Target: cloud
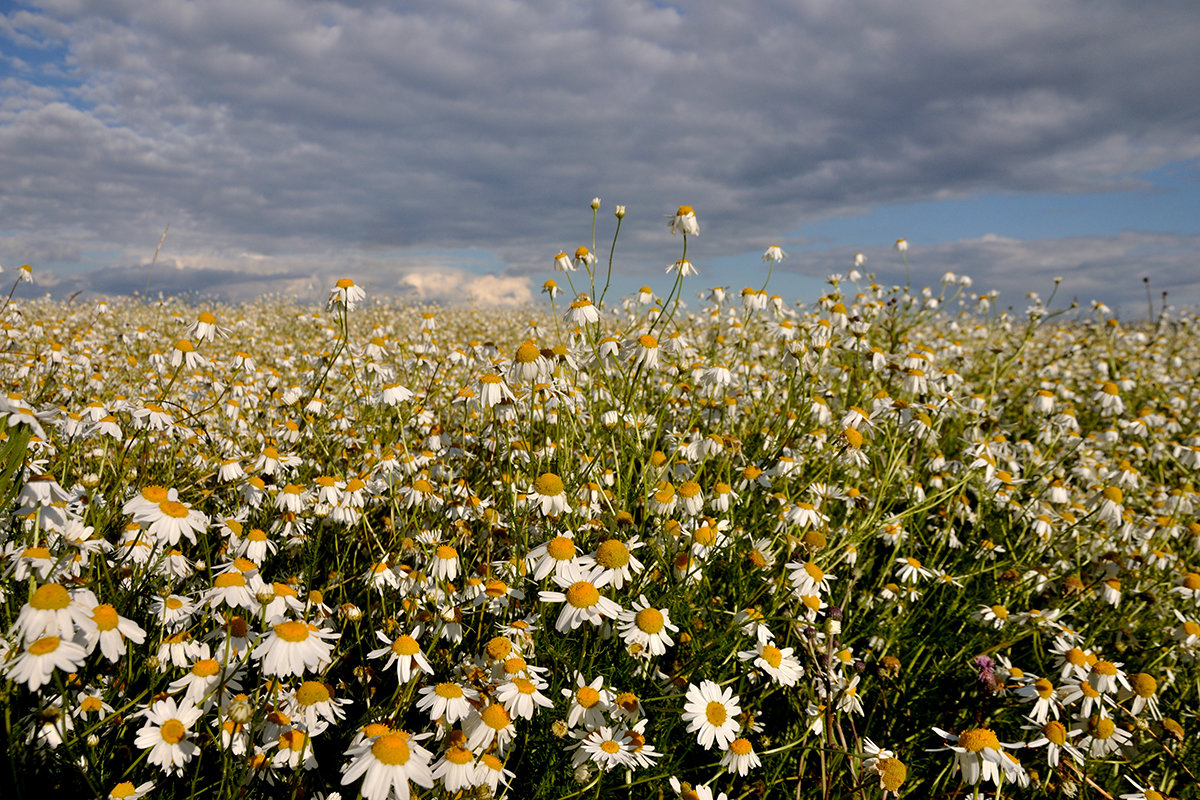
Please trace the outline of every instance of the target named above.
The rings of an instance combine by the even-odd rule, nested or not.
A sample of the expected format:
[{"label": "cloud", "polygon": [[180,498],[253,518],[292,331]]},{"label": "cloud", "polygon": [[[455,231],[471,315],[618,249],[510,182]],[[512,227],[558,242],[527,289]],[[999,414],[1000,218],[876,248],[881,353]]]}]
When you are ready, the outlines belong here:
[{"label": "cloud", "polygon": [[461,271],[435,269],[424,271],[413,271],[406,274],[399,281],[400,287],[421,301],[451,304],[484,304],[511,307],[525,306],[533,302],[528,279],[519,276],[477,275]]},{"label": "cloud", "polygon": [[[1194,46],[1192,4],[1018,0],[993,7],[958,0],[749,2],[737,6],[706,0],[674,6],[636,0],[584,3],[555,0],[421,0],[403,4],[216,0],[210,3],[47,0],[4,16],[0,36],[19,53],[63,54],[40,72],[16,65],[4,79],[0,103],[0,233],[33,249],[0,258],[64,263],[63,238],[86,265],[138,264],[170,222],[169,250],[191,264],[259,253],[284,262],[479,247],[498,254],[508,277],[545,272],[552,253],[590,241],[589,197],[629,205],[618,268],[631,273],[658,270],[678,256],[661,217],[686,202],[703,214],[705,245],[712,257],[754,249],[809,220],[856,214],[873,205],[993,192],[1089,192],[1145,188],[1140,172],[1200,158],[1200,128],[1193,98],[1200,95],[1200,55]],[[502,279],[495,290],[515,297]]]},{"label": "cloud", "polygon": [[[1035,292],[1045,301],[1055,290],[1055,278],[1061,278],[1054,306],[1062,309],[1074,300],[1086,305],[1097,299],[1121,298],[1111,303],[1124,314],[1145,314],[1147,278],[1156,307],[1161,301],[1161,292],[1168,292],[1168,302],[1182,306],[1200,305],[1200,273],[1196,268],[1196,253],[1200,251],[1200,236],[1127,231],[1107,236],[1085,236],[1023,240],[994,234],[929,245],[912,240],[907,254],[913,289],[929,286],[936,292],[946,271],[971,277],[975,294],[999,291],[1001,304],[1023,309],[1028,292]],[[785,271],[817,275],[848,271],[854,252],[836,249],[813,253],[801,253],[783,263]],[[906,270],[900,256],[890,248],[866,248],[866,271],[874,273],[881,284],[889,285],[903,284]]]}]

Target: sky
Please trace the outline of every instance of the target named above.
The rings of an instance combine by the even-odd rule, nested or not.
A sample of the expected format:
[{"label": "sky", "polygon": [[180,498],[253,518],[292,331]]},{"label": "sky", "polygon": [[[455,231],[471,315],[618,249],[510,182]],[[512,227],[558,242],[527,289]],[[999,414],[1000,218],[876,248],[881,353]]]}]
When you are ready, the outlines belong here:
[{"label": "sky", "polygon": [[1173,306],[1200,305],[1200,5],[1166,0],[771,0],[659,2],[632,0],[436,0],[320,2],[301,0],[0,0],[0,281],[28,262],[37,281],[22,294],[184,293],[236,302],[270,292],[318,300],[343,276],[375,293],[435,302],[534,303],[553,272],[554,254],[592,243],[592,197],[601,198],[594,241],[605,266],[620,204],[627,208],[613,258],[613,291],[629,292],[646,283],[665,295],[684,243],[666,224],[681,204],[695,208],[701,233],[687,239],[687,255],[699,272],[687,288],[762,286],[764,248],[777,243],[788,253],[767,289],[789,301],[812,302],[862,252],[880,284],[904,283],[905,266],[893,243],[904,237],[912,284],[936,286],[945,271],[972,277],[972,292],[1000,291],[999,302],[1023,310],[1029,290],[1046,299],[1061,276],[1054,306],[1102,301],[1129,317],[1147,314],[1146,278],[1156,305],[1164,290]]}]

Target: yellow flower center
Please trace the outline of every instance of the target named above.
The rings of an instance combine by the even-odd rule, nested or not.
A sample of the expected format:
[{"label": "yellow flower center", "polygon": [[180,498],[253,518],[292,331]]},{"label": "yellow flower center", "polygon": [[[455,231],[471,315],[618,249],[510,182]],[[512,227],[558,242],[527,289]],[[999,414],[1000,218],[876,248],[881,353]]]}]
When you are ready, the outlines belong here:
[{"label": "yellow flower center", "polygon": [[1193,592],[1200,591],[1200,574],[1192,572],[1188,572],[1184,577],[1182,581],[1182,587]]},{"label": "yellow flower center", "polygon": [[458,684],[444,682],[436,684],[435,692],[438,696],[447,699],[455,699],[463,697],[463,690]]},{"label": "yellow flower center", "polygon": [[503,637],[498,636],[491,639],[486,646],[486,651],[489,657],[494,660],[501,660],[507,657],[511,652],[513,647],[510,641]]},{"label": "yellow flower center", "polygon": [[511,723],[511,719],[502,705],[494,703],[483,710],[480,715],[482,722],[494,730],[499,731],[508,727]]},{"label": "yellow flower center", "polygon": [[777,648],[768,644],[763,644],[760,656],[764,660],[773,668],[778,669],[782,661],[782,652]]},{"label": "yellow flower center", "polygon": [[140,493],[143,499],[156,504],[160,503],[168,499],[169,495],[169,490],[164,487],[156,485],[153,485],[143,488]]},{"label": "yellow flower center", "polygon": [[683,217],[694,214],[694,210],[692,206],[684,205],[678,208],[676,216]]},{"label": "yellow flower center", "polygon": [[753,748],[749,740],[741,737],[734,739],[730,744],[729,749],[735,756],[744,756],[750,754]]},{"label": "yellow flower center", "polygon": [[560,495],[564,493],[564,486],[562,480],[556,475],[552,473],[544,473],[534,482],[534,491],[540,495],[548,497],[552,497]]},{"label": "yellow flower center", "polygon": [[601,743],[601,749],[608,753],[616,753],[620,751],[620,745],[616,742],[610,739]]},{"label": "yellow flower center", "polygon": [[298,621],[287,621],[275,625],[273,629],[277,637],[285,641],[292,642],[301,642],[305,641],[309,638],[310,632],[308,625]]},{"label": "yellow flower center", "polygon": [[214,659],[201,659],[195,663],[192,670],[193,674],[199,677],[211,677],[215,675],[219,672],[220,664]]},{"label": "yellow flower center", "polygon": [[991,749],[999,751],[1001,747],[997,738],[991,730],[986,728],[965,730],[959,737],[959,746],[970,752],[977,753],[985,749]]},{"label": "yellow flower center", "polygon": [[419,652],[419,644],[411,636],[404,634],[395,639],[391,647],[393,653],[400,656],[412,656]]},{"label": "yellow flower center", "polygon": [[639,611],[635,617],[635,625],[643,632],[649,634],[655,634],[660,632],[664,626],[664,616],[660,611],[652,607],[648,607]]},{"label": "yellow flower center", "polygon": [[658,346],[658,341],[655,337],[645,334],[638,337],[638,344],[644,349],[656,349]]},{"label": "yellow flower center", "polygon": [[1117,667],[1111,662],[1104,660],[1100,660],[1095,663],[1092,668],[1094,672],[1101,675],[1108,676],[1115,676],[1117,673]]},{"label": "yellow flower center", "polygon": [[309,706],[328,701],[332,698],[329,689],[326,685],[317,681],[306,681],[296,690],[296,699],[298,704],[302,706]]},{"label": "yellow flower center", "polygon": [[390,766],[398,766],[406,764],[410,757],[410,749],[408,743],[408,734],[403,732],[386,733],[376,739],[371,748],[372,754],[377,761]]},{"label": "yellow flower center", "polygon": [[452,560],[458,558],[458,553],[456,549],[447,545],[439,545],[435,551],[437,558],[444,560]]},{"label": "yellow flower center", "polygon": [[130,781],[125,781],[116,785],[109,793],[109,797],[120,799],[134,796],[136,793],[136,788]]},{"label": "yellow flower center", "polygon": [[824,572],[812,562],[807,562],[804,566],[804,570],[811,578],[814,583],[820,583],[824,581]]},{"label": "yellow flower center", "polygon": [[166,516],[177,519],[182,519],[188,517],[188,508],[181,503],[174,501],[167,500],[159,504],[160,511]]},{"label": "yellow flower center", "polygon": [[36,656],[42,656],[53,652],[58,649],[60,642],[60,638],[56,636],[49,636],[38,639],[27,647],[27,652]]},{"label": "yellow flower center", "polygon": [[578,581],[568,588],[566,595],[567,602],[577,608],[590,608],[598,603],[600,596],[599,592],[595,586],[589,581]]},{"label": "yellow flower center", "polygon": [[554,559],[558,561],[569,561],[575,556],[575,549],[573,540],[564,536],[558,536],[547,543],[547,553]]},{"label": "yellow flower center", "polygon": [[1065,661],[1075,666],[1082,666],[1086,664],[1086,655],[1080,648],[1070,648],[1063,656]]},{"label": "yellow flower center", "polygon": [[1155,694],[1157,687],[1157,680],[1152,676],[1145,673],[1137,673],[1132,675],[1128,676],[1131,687],[1136,694],[1143,698],[1150,698]]},{"label": "yellow flower center", "polygon": [[1122,503],[1123,497],[1122,491],[1119,487],[1111,486],[1107,486],[1102,490],[1102,494],[1105,499],[1118,504]]},{"label": "yellow flower center", "polygon": [[863,435],[856,429],[851,427],[844,430],[843,433],[847,443],[852,448],[857,449],[862,446],[864,439]]},{"label": "yellow flower center", "polygon": [[600,695],[597,690],[589,686],[586,686],[578,688],[575,695],[576,702],[582,707],[586,709],[594,707],[600,700]]},{"label": "yellow flower center", "polygon": [[686,499],[690,499],[700,494],[701,488],[697,482],[688,480],[681,484],[678,488],[678,492],[680,496]]},{"label": "yellow flower center", "polygon": [[177,744],[186,737],[187,731],[183,723],[177,719],[172,718],[163,723],[160,729],[160,734],[162,739],[169,744],[173,745]]},{"label": "yellow flower center", "polygon": [[1039,678],[1034,683],[1035,690],[1040,698],[1047,699],[1051,697],[1054,691],[1054,687],[1050,681],[1044,678]]},{"label": "yellow flower center", "polygon": [[33,592],[28,604],[35,609],[42,610],[58,611],[66,608],[70,605],[71,599],[70,595],[66,588],[58,584],[45,584]]},{"label": "yellow flower center", "polygon": [[907,766],[897,758],[886,758],[879,761],[876,766],[879,773],[882,787],[887,791],[897,792],[907,777]]},{"label": "yellow flower center", "polygon": [[336,283],[336,288],[343,291],[353,287],[355,285],[353,280],[349,278],[341,278]]},{"label": "yellow flower center", "polygon": [[1066,741],[1067,730],[1063,724],[1057,721],[1051,720],[1042,728],[1042,732],[1048,741],[1058,746],[1063,746]]},{"label": "yellow flower center", "polygon": [[521,694],[530,695],[534,694],[537,690],[536,684],[526,678],[516,677],[511,680]]},{"label": "yellow flower center", "polygon": [[471,763],[473,756],[472,752],[460,746],[452,746],[444,756],[447,762],[460,766]]},{"label": "yellow flower center", "polygon": [[630,562],[630,552],[624,543],[615,539],[608,539],[598,547],[596,555],[596,562],[607,569],[621,569]]},{"label": "yellow flower center", "polygon": [[1091,716],[1088,721],[1087,726],[1090,734],[1097,739],[1108,739],[1115,733],[1115,724],[1112,719],[1106,717],[1096,716]]},{"label": "yellow flower center", "polygon": [[706,705],[705,714],[707,721],[714,726],[722,726],[725,722],[727,718],[727,711],[725,707],[722,703],[715,701],[711,701]]},{"label": "yellow flower center", "polygon": [[214,580],[213,584],[215,588],[228,588],[246,585],[246,577],[241,573],[236,571],[232,571],[217,576]]},{"label": "yellow flower center", "polygon": [[523,364],[528,364],[536,362],[541,355],[540,348],[533,342],[524,342],[518,349],[516,353],[516,362]]}]

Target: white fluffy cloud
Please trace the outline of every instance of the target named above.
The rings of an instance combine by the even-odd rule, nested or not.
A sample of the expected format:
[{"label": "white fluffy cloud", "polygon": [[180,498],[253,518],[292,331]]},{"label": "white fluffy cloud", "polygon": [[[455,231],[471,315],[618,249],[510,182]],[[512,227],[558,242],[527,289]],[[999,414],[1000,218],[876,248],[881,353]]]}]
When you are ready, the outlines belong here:
[{"label": "white fluffy cloud", "polygon": [[643,0],[569,1],[417,0],[399,5],[383,2],[42,0],[0,17],[0,153],[0,241],[25,250],[0,252],[0,259],[46,262],[69,278],[87,268],[131,269],[145,259],[169,221],[167,249],[185,264],[227,264],[246,251],[284,262],[377,258],[381,254],[483,247],[502,258],[507,272],[482,292],[517,298],[510,277],[544,272],[553,252],[591,240],[585,202],[594,194],[629,207],[618,267],[628,272],[656,270],[676,257],[661,217],[683,202],[702,210],[709,258],[758,248],[808,220],[852,213],[870,206],[993,191],[1078,192],[1137,188],[1139,172],[1200,157],[1196,96],[1200,96],[1200,56],[1194,45],[1193,4],[1022,0],[989,6],[964,0],[747,2],[736,7],[709,0],[672,6]]}]

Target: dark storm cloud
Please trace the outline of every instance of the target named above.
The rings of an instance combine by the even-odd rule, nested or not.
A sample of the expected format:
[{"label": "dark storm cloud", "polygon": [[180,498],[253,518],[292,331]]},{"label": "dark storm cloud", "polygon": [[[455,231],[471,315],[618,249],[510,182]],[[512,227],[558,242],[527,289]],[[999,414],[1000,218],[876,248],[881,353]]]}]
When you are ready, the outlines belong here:
[{"label": "dark storm cloud", "polygon": [[[63,49],[66,83],[13,70],[0,98],[0,231],[26,242],[30,232],[61,231],[82,251],[129,250],[125,259],[146,257],[167,221],[172,224],[169,248],[187,268],[252,254],[266,271],[286,270],[283,257],[333,263],[387,250],[480,247],[500,254],[512,275],[543,273],[553,253],[589,240],[591,195],[630,209],[622,244],[625,270],[656,269],[678,256],[661,217],[686,202],[701,212],[708,257],[754,249],[809,220],[852,214],[869,206],[993,191],[1082,192],[1136,187],[1138,172],[1200,156],[1200,58],[1194,45],[1194,5],[1187,3],[1021,1],[990,6],[949,0],[658,4],[628,0],[600,3],[472,0],[404,3],[207,2],[47,0],[7,16],[0,34],[19,48]],[[50,260],[51,252],[36,250],[8,258]]]}]

